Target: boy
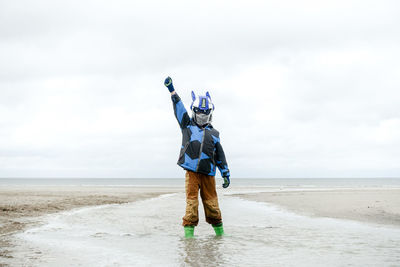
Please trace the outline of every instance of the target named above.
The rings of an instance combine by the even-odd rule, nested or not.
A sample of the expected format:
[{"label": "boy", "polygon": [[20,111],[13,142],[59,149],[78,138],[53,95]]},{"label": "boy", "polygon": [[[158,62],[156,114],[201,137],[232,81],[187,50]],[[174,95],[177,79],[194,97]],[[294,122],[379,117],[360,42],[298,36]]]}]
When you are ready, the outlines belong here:
[{"label": "boy", "polygon": [[171,78],[167,77],[164,83],[170,92],[175,114],[182,132],[182,145],[178,161],[178,165],[186,170],[185,184],[186,196],[186,212],[183,218],[183,224],[186,238],[190,238],[194,236],[194,228],[198,223],[198,194],[199,188],[205,212],[206,221],[212,225],[217,236],[223,235],[224,233],[221,214],[218,203],[218,199],[215,184],[216,165],[218,167],[224,180],[223,188],[227,188],[230,183],[230,174],[222,147],[220,143],[219,132],[213,128],[211,124],[214,107],[208,92],[203,96],[196,97],[193,91],[191,108],[192,112],[192,118],[190,118],[179,96],[175,91]]}]

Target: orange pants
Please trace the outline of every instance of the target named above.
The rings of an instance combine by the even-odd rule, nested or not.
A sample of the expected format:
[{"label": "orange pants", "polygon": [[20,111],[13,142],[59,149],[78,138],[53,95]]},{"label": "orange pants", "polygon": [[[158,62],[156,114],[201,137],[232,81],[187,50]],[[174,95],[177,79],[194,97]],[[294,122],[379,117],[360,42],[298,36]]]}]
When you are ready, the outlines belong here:
[{"label": "orange pants", "polygon": [[215,184],[215,177],[206,175],[205,174],[197,173],[191,171],[187,171],[185,178],[186,200],[186,212],[183,218],[183,226],[187,226],[191,225],[196,226],[199,220],[198,215],[198,205],[199,207],[198,195],[199,189],[205,213],[206,221],[211,224],[218,224],[222,223],[222,219],[221,214],[218,203],[218,199]]}]

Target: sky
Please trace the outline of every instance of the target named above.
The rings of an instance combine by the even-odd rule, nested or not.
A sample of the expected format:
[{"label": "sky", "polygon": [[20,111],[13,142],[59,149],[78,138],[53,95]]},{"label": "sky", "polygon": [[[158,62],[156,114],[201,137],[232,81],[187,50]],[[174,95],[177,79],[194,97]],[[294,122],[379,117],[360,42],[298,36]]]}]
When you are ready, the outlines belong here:
[{"label": "sky", "polygon": [[0,0],[0,177],[72,177],[173,178],[184,177],[184,171],[176,164],[181,144],[181,133],[174,115],[169,93],[162,83],[170,75],[186,107],[190,107],[192,90],[202,95],[208,90],[215,105],[213,125],[220,133],[232,178],[334,177],[400,177],[400,1],[302,1],[292,0],[270,1],[153,1],[12,1]]}]

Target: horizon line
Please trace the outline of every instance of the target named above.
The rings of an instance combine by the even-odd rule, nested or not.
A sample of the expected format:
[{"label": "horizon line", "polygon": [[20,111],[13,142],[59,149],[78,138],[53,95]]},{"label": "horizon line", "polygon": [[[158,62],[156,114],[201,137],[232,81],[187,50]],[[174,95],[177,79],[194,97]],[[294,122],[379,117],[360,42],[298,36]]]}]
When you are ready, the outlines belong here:
[{"label": "horizon line", "polygon": [[[184,179],[184,177],[167,177],[169,178],[163,177],[0,177],[0,179]],[[383,177],[236,177],[232,179],[400,179],[400,177],[385,177],[381,176]]]}]

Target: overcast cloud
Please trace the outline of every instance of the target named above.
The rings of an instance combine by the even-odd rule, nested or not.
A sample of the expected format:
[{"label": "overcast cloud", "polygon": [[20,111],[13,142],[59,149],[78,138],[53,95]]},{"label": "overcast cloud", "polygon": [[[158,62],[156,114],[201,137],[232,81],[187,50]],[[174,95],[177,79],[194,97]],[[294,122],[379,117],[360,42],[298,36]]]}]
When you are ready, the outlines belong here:
[{"label": "overcast cloud", "polygon": [[163,85],[164,78],[170,75],[187,108],[190,104],[190,90],[203,94],[209,90],[216,107],[213,124],[221,133],[221,139],[233,177],[400,177],[400,5],[397,1],[159,1],[0,1],[0,177],[183,177],[183,171],[176,165],[181,139],[179,127],[174,117],[169,92]]}]

